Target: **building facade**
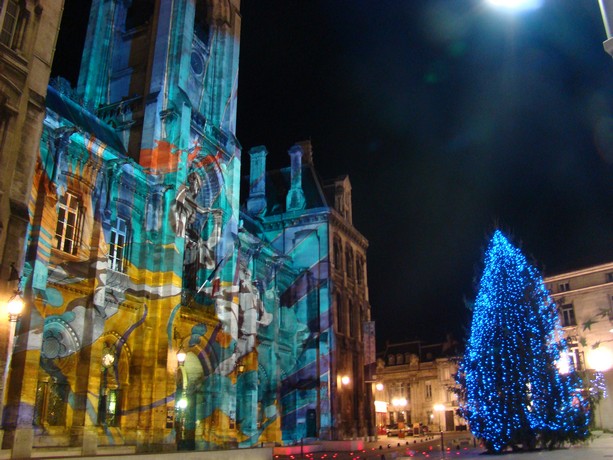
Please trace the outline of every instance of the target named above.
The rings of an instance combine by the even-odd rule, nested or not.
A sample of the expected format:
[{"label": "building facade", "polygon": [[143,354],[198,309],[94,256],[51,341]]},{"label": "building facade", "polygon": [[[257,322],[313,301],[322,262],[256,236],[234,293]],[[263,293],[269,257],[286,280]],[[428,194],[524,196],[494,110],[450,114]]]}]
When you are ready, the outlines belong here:
[{"label": "building facade", "polygon": [[[5,445],[18,458],[29,457],[33,446],[80,446],[84,455],[94,454],[100,445],[134,444],[139,451],[249,447],[264,443],[293,444],[306,437],[338,439],[368,434],[369,425],[364,398],[365,378],[362,326],[372,336],[366,277],[366,240],[352,227],[350,185],[347,177],[323,184],[313,170],[311,148],[303,143],[290,149],[290,168],[266,174],[264,149],[252,149],[248,196],[241,200],[241,147],[235,136],[240,17],[239,0],[132,0],[93,0],[77,88],[58,78],[48,89],[44,122],[27,209],[29,223],[24,264],[18,266],[26,307],[18,323],[4,411]],[[330,262],[334,242],[341,240],[342,251],[333,268]]]},{"label": "building facade", "polygon": [[[367,241],[352,224],[351,184],[347,176],[326,182],[321,181],[314,166],[311,142],[300,142],[289,150],[291,167],[265,172],[266,149],[262,147],[251,148],[251,169],[245,219],[249,218],[254,232],[263,236],[305,273],[304,288],[297,291],[307,304],[297,318],[287,317],[288,323],[303,323],[306,351],[295,365],[295,373],[283,381],[282,396],[286,407],[294,408],[284,420],[286,432],[305,437],[318,437],[324,439],[347,439],[374,434],[371,392],[367,390],[368,365],[374,362],[374,326],[370,319],[366,264]],[[292,369],[291,362],[281,368]]]},{"label": "building facade", "polygon": [[574,366],[584,377],[584,383],[589,383],[593,389],[596,377],[603,377],[606,389],[594,412],[594,424],[596,428],[613,430],[613,398],[610,394],[613,390],[613,262],[551,276],[544,278],[547,287],[557,305],[563,330],[569,346],[569,358]]},{"label": "building facade", "polygon": [[[0,114],[0,304],[5,306],[17,287],[19,267],[23,264],[26,231],[29,219],[27,209],[31,182],[37,158],[45,109],[45,98],[62,12],[63,0],[49,2],[8,0],[0,2]],[[8,316],[4,307],[0,313],[0,368],[4,378],[7,353],[12,334]]]},{"label": "building facade", "polygon": [[380,434],[384,433],[385,426],[403,423],[407,427],[411,428],[417,425],[430,431],[453,431],[466,429],[465,421],[456,414],[459,405],[457,395],[451,390],[456,387],[455,380],[459,356],[458,344],[450,337],[445,343],[428,344],[418,341],[390,344],[378,355],[375,390],[376,421]]}]

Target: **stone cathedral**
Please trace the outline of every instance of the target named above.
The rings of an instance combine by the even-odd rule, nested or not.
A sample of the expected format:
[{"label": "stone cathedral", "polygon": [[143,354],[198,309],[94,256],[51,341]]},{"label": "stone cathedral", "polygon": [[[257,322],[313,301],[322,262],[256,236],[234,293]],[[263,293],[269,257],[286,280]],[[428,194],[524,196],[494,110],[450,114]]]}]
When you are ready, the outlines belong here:
[{"label": "stone cathedral", "polygon": [[351,185],[347,176],[323,182],[317,173],[311,142],[299,142],[288,150],[288,168],[267,172],[265,146],[249,149],[250,175],[241,177],[241,146],[235,135],[241,15],[239,0],[93,0],[77,88],[58,77],[47,89],[46,110],[28,207],[29,224],[19,282],[27,308],[18,321],[3,413],[4,447],[26,457],[34,446],[81,446],[83,454],[95,454],[98,445],[135,445],[138,451],[207,450],[299,443],[304,437],[334,440],[373,435],[374,414],[369,370],[374,362],[374,326],[370,319],[366,264],[367,241],[352,225]]}]

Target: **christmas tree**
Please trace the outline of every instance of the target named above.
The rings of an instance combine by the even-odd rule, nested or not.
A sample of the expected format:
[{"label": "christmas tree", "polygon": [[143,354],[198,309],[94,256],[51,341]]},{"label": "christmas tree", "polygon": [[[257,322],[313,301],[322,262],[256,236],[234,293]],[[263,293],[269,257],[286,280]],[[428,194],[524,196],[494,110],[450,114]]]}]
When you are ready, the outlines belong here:
[{"label": "christmas tree", "polygon": [[539,440],[550,448],[566,441],[578,441],[588,436],[589,411],[586,400],[578,389],[581,385],[576,374],[562,375],[557,367],[566,346],[562,334],[556,307],[550,298],[539,273],[527,260],[522,252],[497,229],[490,241],[485,256],[484,268],[473,309],[473,317],[469,339],[458,377],[464,399],[462,412],[469,422],[473,435],[483,440],[489,452],[501,452],[508,447],[533,449]]}]

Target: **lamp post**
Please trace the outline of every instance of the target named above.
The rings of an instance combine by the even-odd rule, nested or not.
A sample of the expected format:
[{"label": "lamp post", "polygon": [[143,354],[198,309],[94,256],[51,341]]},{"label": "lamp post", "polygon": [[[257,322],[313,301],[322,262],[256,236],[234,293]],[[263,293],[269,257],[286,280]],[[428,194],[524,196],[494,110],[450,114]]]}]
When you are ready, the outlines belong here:
[{"label": "lamp post", "polygon": [[442,427],[441,422],[441,413],[445,411],[445,406],[442,404],[435,404],[433,407],[434,411],[438,413],[438,418],[439,428],[441,443],[441,452],[444,452],[444,443]]},{"label": "lamp post", "polygon": [[7,308],[9,323],[9,333],[7,347],[7,354],[4,371],[2,385],[0,418],[1,416],[3,420],[3,414],[6,395],[6,389],[10,367],[12,359],[16,326],[16,323],[22,313],[25,303],[19,290],[16,290],[14,294],[7,303]]},{"label": "lamp post", "polygon": [[607,38],[603,43],[603,46],[606,52],[613,57],[613,0],[599,0],[599,4]]}]

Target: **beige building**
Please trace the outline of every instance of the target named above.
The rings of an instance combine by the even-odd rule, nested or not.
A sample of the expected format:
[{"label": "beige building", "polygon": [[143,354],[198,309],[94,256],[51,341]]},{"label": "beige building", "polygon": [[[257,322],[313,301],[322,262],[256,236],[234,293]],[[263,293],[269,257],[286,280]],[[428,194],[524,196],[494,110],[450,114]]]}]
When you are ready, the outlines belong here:
[{"label": "beige building", "polygon": [[382,435],[385,425],[402,422],[411,427],[418,424],[430,431],[450,431],[466,429],[464,421],[455,414],[459,404],[456,395],[450,390],[454,386],[458,360],[458,344],[452,338],[444,343],[434,344],[425,344],[421,341],[387,344],[385,349],[378,357],[375,390],[376,423]]},{"label": "beige building", "polygon": [[39,148],[45,109],[45,101],[54,51],[61,19],[64,0],[41,2],[37,0],[5,0],[0,3],[0,246],[0,338],[0,372],[5,375],[7,348],[12,339],[7,311],[7,301],[13,294],[18,285],[19,269],[22,265],[28,217],[27,205],[30,195],[32,178]]},{"label": "beige building", "polygon": [[594,421],[597,428],[612,430],[613,424],[613,367],[613,263],[609,263],[547,277],[544,280],[558,307],[561,323],[570,347],[570,358],[577,369],[585,373],[585,380],[592,379],[596,371],[603,372],[607,388],[608,396],[601,400],[594,415]]}]

